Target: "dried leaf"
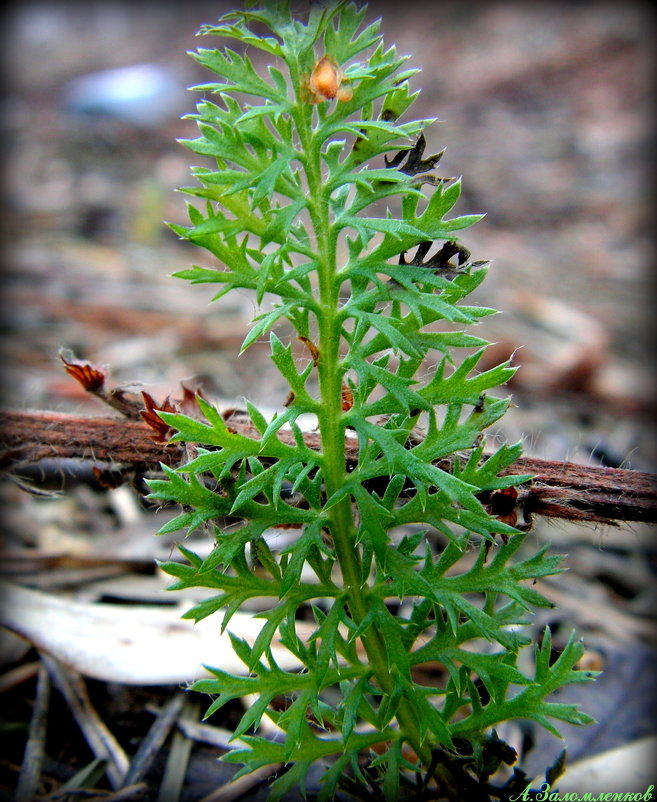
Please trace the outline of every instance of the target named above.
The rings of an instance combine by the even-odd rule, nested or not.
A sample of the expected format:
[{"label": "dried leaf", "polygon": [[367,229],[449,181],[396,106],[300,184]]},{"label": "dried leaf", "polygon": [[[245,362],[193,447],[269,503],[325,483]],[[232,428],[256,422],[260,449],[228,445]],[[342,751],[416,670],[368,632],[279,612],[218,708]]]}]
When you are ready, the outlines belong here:
[{"label": "dried leaf", "polygon": [[108,375],[106,368],[99,368],[84,360],[77,360],[70,351],[61,348],[59,356],[64,365],[66,372],[79,383],[83,387],[85,391],[94,393],[102,390]]},{"label": "dried leaf", "polygon": [[143,390],[142,395],[147,409],[141,410],[140,414],[143,419],[156,433],[150,437],[156,442],[166,444],[174,431],[173,428],[163,421],[158,412],[162,411],[167,412],[178,412],[180,411],[177,405],[171,402],[168,396],[162,404],[157,404],[151,395]]},{"label": "dried leaf", "polygon": [[[196,623],[181,619],[183,608],[94,603],[83,603],[6,583],[0,601],[0,624],[84,675],[105,681],[139,685],[158,685],[184,683],[207,675],[202,665],[219,666],[232,673],[245,674],[246,668],[233,652],[228,632],[220,633],[220,624],[209,618]],[[231,618],[230,631],[253,645],[264,623],[248,614],[237,612]],[[300,662],[274,640],[273,653],[278,665],[287,670],[298,669]],[[308,638],[313,627],[297,626],[298,631]]]},{"label": "dried leaf", "polygon": [[[426,146],[426,141],[424,134],[420,134],[414,146],[409,150],[403,150],[398,152],[395,156],[390,159],[386,156],[385,163],[387,167],[400,169],[399,171],[411,176],[427,172],[437,165],[444,153],[444,149],[439,153],[431,156],[426,159],[421,159]],[[405,158],[406,161],[404,165],[400,166]],[[451,179],[440,179],[444,181]]]},{"label": "dried leaf", "polygon": [[342,410],[346,412],[352,408],[354,402],[353,393],[349,385],[343,382],[341,390],[341,402]]},{"label": "dried leaf", "polygon": [[[468,261],[471,255],[470,251],[452,240],[447,240],[431,258],[424,260],[433,243],[429,241],[420,243],[410,263],[406,261],[405,252],[400,255],[399,264],[426,268],[441,272],[438,274],[445,278],[453,278]],[[457,266],[450,261],[455,255],[457,259]]]},{"label": "dried leaf", "polygon": [[319,359],[320,355],[319,351],[317,347],[311,340],[304,336],[299,336],[298,339],[306,345],[311,355],[314,365],[317,366]]}]

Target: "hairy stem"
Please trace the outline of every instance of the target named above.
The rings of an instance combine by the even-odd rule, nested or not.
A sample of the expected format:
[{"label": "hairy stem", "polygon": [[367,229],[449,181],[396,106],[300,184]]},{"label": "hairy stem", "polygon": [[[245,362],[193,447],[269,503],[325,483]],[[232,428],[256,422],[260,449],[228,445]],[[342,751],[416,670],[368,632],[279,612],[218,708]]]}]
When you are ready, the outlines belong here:
[{"label": "hairy stem", "polygon": [[[342,407],[342,385],[344,373],[339,351],[341,320],[339,302],[340,283],[336,276],[337,272],[336,254],[337,236],[330,217],[328,192],[324,186],[321,164],[321,141],[311,135],[311,108],[305,105],[297,125],[306,159],[305,168],[308,185],[309,211],[316,238],[320,313],[318,317],[318,369],[321,403],[318,414],[318,423],[322,446],[325,490],[329,499],[345,484],[347,460],[344,417]],[[360,555],[356,543],[356,533],[351,499],[347,495],[330,509],[328,523],[337,559],[348,596],[348,606],[351,617],[357,628],[364,620],[368,612],[367,587],[363,585]],[[377,682],[383,691],[389,694],[395,689],[389,666],[385,638],[375,623],[361,635],[361,640]],[[431,758],[429,751],[423,747],[419,724],[408,702],[402,699],[397,710],[396,716],[405,737],[420,759],[428,766]]]}]

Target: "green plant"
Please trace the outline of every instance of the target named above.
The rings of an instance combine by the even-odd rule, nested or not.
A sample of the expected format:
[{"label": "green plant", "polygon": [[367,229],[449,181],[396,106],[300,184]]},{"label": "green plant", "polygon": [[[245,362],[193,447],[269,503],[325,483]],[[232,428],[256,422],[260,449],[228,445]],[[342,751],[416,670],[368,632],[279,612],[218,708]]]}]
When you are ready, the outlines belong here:
[{"label": "green plant", "polygon": [[[233,647],[245,665],[245,677],[210,668],[214,678],[196,682],[193,689],[216,695],[208,716],[236,697],[257,695],[234,733],[245,743],[223,759],[244,764],[243,772],[280,761],[289,767],[272,785],[272,798],[279,799],[318,761],[325,763],[320,799],[329,799],[353,778],[379,787],[386,800],[400,799],[414,776],[409,794],[427,793],[432,775],[441,787],[487,778],[510,753],[497,749],[492,727],[511,718],[532,719],[558,735],[550,719],[582,724],[591,720],[574,706],[546,701],[557,687],[591,678],[573,668],[583,649],[573,639],[554,661],[548,630],[537,647],[534,674],[528,677],[516,664],[533,608],[550,605],[531,585],[533,579],[559,572],[560,557],[539,553],[513,559],[527,536],[486,509],[493,494],[509,492],[530,477],[505,473],[521,453],[520,443],[484,455],[483,431],[503,415],[510,401],[489,394],[514,374],[508,362],[477,373],[487,341],[461,330],[495,311],[463,302],[487,275],[487,263],[472,262],[456,236],[481,216],[447,217],[459,198],[460,182],[431,174],[441,155],[424,158],[426,120],[398,121],[414,100],[404,59],[382,45],[377,22],[362,28],[364,10],[342,1],[311,7],[306,23],[296,20],[285,2],[230,13],[201,33],[226,37],[266,55],[268,70],[259,72],[245,54],[201,48],[194,58],[220,79],[196,88],[217,98],[197,104],[200,138],[184,142],[193,152],[216,159],[217,169],[195,168],[198,185],[184,191],[205,201],[204,208],[189,204],[190,227],[172,226],[178,235],[206,249],[222,263],[220,269],[196,266],[175,275],[192,282],[220,284],[219,297],[234,289],[251,290],[262,309],[243,342],[242,353],[269,332],[271,358],[291,389],[285,407],[270,420],[247,401],[253,436],[235,431],[215,407],[198,398],[205,421],[174,412],[158,413],[175,431],[174,440],[195,444],[196,458],[151,484],[152,498],[184,504],[184,511],[160,531],[210,527],[217,544],[205,560],[181,546],[186,563],[167,562],[163,569],[178,579],[173,588],[206,587],[217,593],[186,613],[195,620],[223,610],[223,628],[248,599],[264,596],[272,601],[255,644],[232,636]],[[272,329],[284,321],[307,347],[310,358],[300,360]],[[274,635],[300,661],[298,671],[281,670],[270,651]],[[298,537],[279,553],[270,547],[266,531],[277,526],[293,527]],[[429,688],[416,679],[422,666],[436,661],[445,667],[445,683]],[[317,418],[320,447],[312,448],[296,421],[308,412]],[[286,734],[278,743],[254,733],[265,714]],[[296,633],[300,609],[313,613],[315,632],[306,642]],[[427,372],[425,359],[432,350],[440,353],[439,366]],[[446,538],[442,551],[430,547],[431,531]],[[358,455],[347,461],[349,442]]]}]

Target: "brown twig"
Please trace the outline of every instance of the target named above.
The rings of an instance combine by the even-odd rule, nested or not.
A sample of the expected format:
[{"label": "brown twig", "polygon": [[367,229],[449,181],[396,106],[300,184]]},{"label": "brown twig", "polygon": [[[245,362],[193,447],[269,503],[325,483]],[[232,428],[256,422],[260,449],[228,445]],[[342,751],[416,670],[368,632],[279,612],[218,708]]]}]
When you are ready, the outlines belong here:
[{"label": "brown twig", "polygon": [[79,459],[111,464],[142,465],[155,467],[161,462],[171,465],[179,461],[182,450],[173,445],[165,447],[152,439],[153,430],[141,421],[112,418],[90,418],[67,414],[46,412],[3,412],[0,430],[0,468],[7,469],[20,464],[32,464],[48,459]]},{"label": "brown twig", "polygon": [[[142,421],[107,418],[89,418],[68,414],[48,412],[8,411],[3,413],[0,429],[0,466],[6,470],[19,470],[21,466],[34,465],[48,459],[73,459],[87,461],[99,466],[121,466],[128,471],[157,471],[161,462],[174,467],[184,460],[183,446],[176,444],[163,445],[153,439],[154,431]],[[588,522],[613,524],[620,521],[657,523],[657,479],[655,475],[643,472],[521,457],[507,473],[532,474],[534,478],[520,488],[517,503],[526,515],[536,514],[548,517]],[[249,421],[236,417],[229,421],[230,428],[245,435],[257,436]],[[348,459],[356,459],[358,441],[349,439],[347,453]],[[319,437],[314,431],[305,434],[309,447],[319,448]],[[293,435],[282,431],[280,435],[282,440]]]}]

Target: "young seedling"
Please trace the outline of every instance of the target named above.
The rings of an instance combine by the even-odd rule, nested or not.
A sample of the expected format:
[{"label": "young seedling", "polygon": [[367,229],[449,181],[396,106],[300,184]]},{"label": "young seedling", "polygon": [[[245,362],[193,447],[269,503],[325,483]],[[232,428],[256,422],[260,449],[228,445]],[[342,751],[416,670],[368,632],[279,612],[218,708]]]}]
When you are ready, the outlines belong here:
[{"label": "young seedling", "polygon": [[[208,716],[239,697],[256,697],[233,733],[244,744],[223,757],[246,773],[266,764],[285,765],[270,789],[273,800],[304,784],[310,766],[323,766],[320,800],[367,787],[375,799],[459,798],[516,755],[494,735],[494,726],[511,719],[531,719],[558,735],[553,719],[582,725],[592,720],[575,706],[547,701],[555,689],[592,677],[574,668],[583,648],[573,638],[553,661],[549,629],[536,647],[533,674],[517,667],[535,607],[551,606],[532,586],[534,579],[559,572],[560,558],[543,550],[522,559],[517,554],[527,535],[514,526],[513,510],[495,516],[494,496],[509,497],[530,477],[508,475],[522,448],[520,443],[485,453],[483,432],[504,414],[510,400],[493,395],[515,372],[508,363],[477,371],[488,342],[466,331],[495,310],[465,302],[487,275],[487,263],[473,262],[457,236],[482,215],[449,216],[459,197],[461,182],[432,173],[441,155],[425,156],[427,119],[401,121],[414,99],[406,59],[382,44],[378,22],[363,27],[365,9],[336,1],[312,6],[304,22],[281,1],[230,13],[200,33],[235,40],[237,49],[200,49],[193,57],[218,78],[197,88],[205,94],[195,113],[201,136],[183,143],[194,152],[216,160],[216,167],[195,167],[196,185],[183,191],[205,203],[189,205],[190,227],[172,226],[181,237],[209,251],[220,267],[193,267],[175,274],[193,283],[219,284],[218,298],[234,290],[250,290],[261,311],[245,337],[241,354],[268,335],[273,363],[289,385],[289,395],[270,419],[246,401],[252,431],[248,437],[203,398],[197,399],[204,421],[172,411],[158,413],[179,440],[193,444],[194,459],[151,484],[152,498],[183,504],[184,511],[160,531],[209,527],[216,546],[205,560],[180,545],[184,563],[169,561],[162,568],[177,579],[174,588],[207,587],[215,593],[186,614],[195,621],[220,611],[229,632],[231,616],[252,598],[270,599],[254,644],[231,634],[233,646],[246,668],[239,677],[210,666],[212,676],[191,687],[214,696]],[[274,636],[298,660],[299,670],[284,670],[276,663],[271,646]],[[278,741],[257,733],[262,716],[268,716],[283,733]],[[270,535],[278,526],[295,534],[291,544],[279,550]],[[296,631],[301,614],[311,615],[315,632],[305,641]],[[314,441],[303,433],[298,420],[312,414],[318,426]],[[245,51],[264,53],[266,69],[257,70]],[[294,337],[305,344],[307,358],[294,357]],[[421,682],[422,668],[438,679],[432,687]],[[427,369],[427,355],[438,355],[437,368]]]}]

